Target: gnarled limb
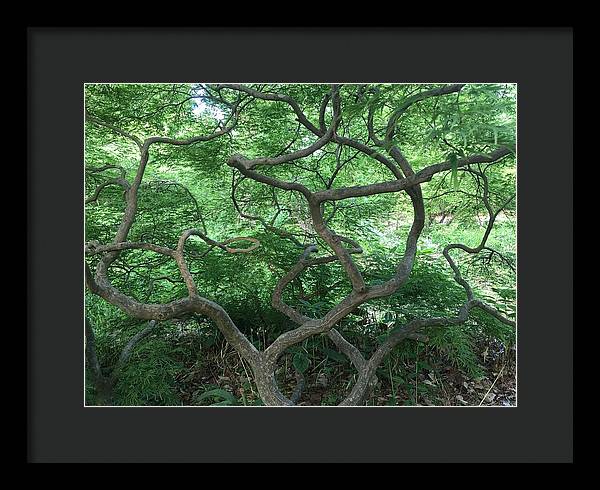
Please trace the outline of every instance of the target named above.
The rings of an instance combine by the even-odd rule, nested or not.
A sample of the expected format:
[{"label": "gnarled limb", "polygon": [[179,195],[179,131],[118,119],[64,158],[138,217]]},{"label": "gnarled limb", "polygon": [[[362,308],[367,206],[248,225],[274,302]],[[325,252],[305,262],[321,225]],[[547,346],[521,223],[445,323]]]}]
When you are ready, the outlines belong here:
[{"label": "gnarled limb", "polygon": [[[107,127],[117,134],[127,137],[137,143],[140,151],[140,159],[135,177],[126,194],[126,208],[112,245],[104,246],[94,244],[88,247],[88,253],[104,253],[98,263],[94,277],[86,263],[86,283],[90,290],[135,318],[154,320],[164,320],[192,313],[202,314],[212,319],[228,341],[254,366],[259,358],[257,350],[239,330],[229,316],[220,305],[198,295],[186,265],[183,259],[183,246],[187,238],[194,232],[209,244],[223,248],[234,253],[242,250],[228,247],[224,244],[213,241],[197,230],[187,231],[182,234],[177,250],[173,250],[151,244],[127,243],[126,238],[133,223],[137,209],[138,193],[149,157],[150,146],[156,143],[162,143],[178,145],[189,145],[201,141],[207,141],[231,131],[237,122],[238,106],[236,105],[233,120],[228,127],[210,134],[182,140],[159,137],[151,137],[143,140],[97,118],[88,114],[87,118],[92,122]],[[124,294],[111,284],[107,274],[108,269],[117,257],[120,251],[128,248],[138,248],[155,251],[175,258],[179,265],[190,295],[164,304],[148,304],[142,303]]]},{"label": "gnarled limb", "polygon": [[[419,171],[412,176],[396,180],[367,185],[325,190],[314,193],[314,199],[318,201],[330,201],[369,196],[385,193],[400,192],[418,184],[430,181],[434,175],[451,169],[453,165],[451,161],[445,161],[437,164],[431,165]],[[458,159],[455,167],[460,168],[475,163],[496,162],[503,158],[513,153],[509,148],[500,148],[486,155],[482,154],[471,155],[465,158]]]},{"label": "gnarled limb", "polygon": [[[309,319],[282,302],[281,295],[284,287],[299,275],[306,267],[307,257],[315,249],[307,248],[300,261],[281,279],[276,288],[273,299],[273,305],[301,326],[292,331],[284,333],[265,350],[265,356],[272,369],[284,349],[317,333],[330,332],[335,322],[369,299],[388,295],[397,290],[410,274],[416,253],[416,246],[419,235],[424,225],[425,216],[422,194],[417,184],[427,181],[435,174],[450,168],[453,164],[449,162],[430,166],[415,174],[407,160],[398,148],[391,145],[391,132],[387,133],[385,141],[375,141],[389,151],[392,158],[399,167],[392,164],[384,157],[377,155],[395,175],[397,180],[380,184],[322,191],[313,194],[303,186],[293,183],[271,180],[256,174],[244,172],[248,167],[242,168],[233,161],[229,161],[247,177],[287,190],[298,190],[306,197],[316,231],[331,247],[342,264],[353,285],[353,290],[351,294],[320,320]],[[393,278],[385,284],[371,288],[367,288],[361,275],[348,253],[323,222],[320,203],[326,200],[336,200],[375,194],[383,192],[395,192],[399,190],[405,190],[411,198],[415,214],[412,227],[409,233],[405,254]],[[371,382],[374,371],[386,352],[386,346],[377,351],[371,361],[372,369],[363,365],[364,374],[359,379],[357,392],[345,402],[362,400]],[[453,325],[457,319],[439,319],[438,321],[422,320],[411,325],[400,335],[394,336],[388,345],[390,349],[394,344],[407,337],[416,338],[419,334],[415,331],[420,328],[448,322]],[[490,155],[476,155],[462,159],[456,164],[460,167],[479,162],[492,162],[508,154],[509,150],[501,149]],[[413,103],[436,94],[428,92],[415,96],[394,113],[387,128],[394,128],[399,116],[403,112]],[[439,94],[448,93],[460,90],[460,85],[438,90]],[[463,322],[470,308],[464,307],[458,318]],[[324,125],[322,116],[320,122],[321,133]]]}]

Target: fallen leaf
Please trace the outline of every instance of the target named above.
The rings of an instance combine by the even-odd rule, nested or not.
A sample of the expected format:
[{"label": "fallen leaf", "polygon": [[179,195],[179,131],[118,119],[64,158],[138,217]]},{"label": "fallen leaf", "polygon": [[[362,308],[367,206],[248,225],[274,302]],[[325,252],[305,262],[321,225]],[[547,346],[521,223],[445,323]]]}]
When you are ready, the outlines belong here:
[{"label": "fallen leaf", "polygon": [[465,400],[464,399],[461,395],[456,395],[456,399],[463,404],[467,404],[469,403]]}]

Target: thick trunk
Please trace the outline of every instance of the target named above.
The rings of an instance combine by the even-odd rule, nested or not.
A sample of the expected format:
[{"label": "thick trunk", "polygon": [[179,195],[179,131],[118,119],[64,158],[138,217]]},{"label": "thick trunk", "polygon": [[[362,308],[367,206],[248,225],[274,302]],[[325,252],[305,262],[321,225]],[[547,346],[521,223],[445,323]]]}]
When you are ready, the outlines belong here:
[{"label": "thick trunk", "polygon": [[114,383],[109,379],[105,377],[95,380],[95,393],[96,405],[106,406],[113,404],[113,399]]},{"label": "thick trunk", "polygon": [[255,367],[254,370],[255,380],[258,392],[264,404],[268,406],[289,406],[293,405],[292,401],[285,397],[279,390],[273,373],[269,373],[268,370],[262,367]]}]

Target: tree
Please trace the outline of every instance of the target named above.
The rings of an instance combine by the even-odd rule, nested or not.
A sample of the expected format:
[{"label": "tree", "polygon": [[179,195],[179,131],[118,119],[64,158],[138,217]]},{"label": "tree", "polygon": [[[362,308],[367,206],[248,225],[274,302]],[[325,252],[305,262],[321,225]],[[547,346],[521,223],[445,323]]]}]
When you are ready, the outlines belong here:
[{"label": "tree", "polygon": [[[512,86],[488,85],[289,85],[186,84],[149,86],[88,86],[86,103],[87,153],[94,161],[102,159],[109,136],[127,140],[135,146],[138,156],[132,180],[125,166],[113,162],[87,168],[90,191],[85,204],[95,203],[107,187],[121,188],[125,206],[113,237],[86,242],[86,284],[90,291],[135,318],[157,322],[194,314],[209,318],[242,358],[249,364],[261,398],[266,405],[293,405],[303,384],[299,374],[299,386],[289,398],[279,389],[275,374],[279,360],[293,347],[314,336],[327,335],[337,349],[351,361],[359,376],[341,405],[361,405],[376,382],[376,370],[386,356],[405,338],[420,339],[428,329],[463,324],[476,309],[514,328],[515,320],[477,296],[452,255],[457,251],[472,254],[483,252],[505,259],[502,253],[486,245],[500,213],[514,205],[514,182],[501,170],[514,162],[514,95]],[[267,236],[276,237],[287,259],[294,252],[296,260],[279,278],[272,292],[272,306],[294,324],[260,351],[240,329],[219,302],[203,296],[197,284],[200,273],[190,268],[190,262],[199,263],[215,248],[230,254],[253,254],[259,249],[262,241],[252,236],[212,239],[196,199],[185,186],[177,183],[200,227],[179,230],[176,243],[161,226],[137,230],[138,240],[128,240],[139,214],[140,192],[150,158],[175,164],[186,159],[201,163],[210,157],[227,161],[206,164],[219,176],[228,167],[233,170],[230,188],[230,205],[243,221],[262,227]],[[405,285],[413,270],[420,236],[426,222],[426,200],[439,203],[449,196],[462,196],[476,212],[482,208],[487,215],[484,233],[475,247],[455,242],[444,247],[443,256],[464,292],[464,300],[454,315],[417,316],[392,329],[368,358],[342,334],[338,326],[364,304],[395,294]],[[407,195],[412,213],[404,248],[391,275],[384,280],[368,282],[356,258],[365,252],[349,226],[334,230],[348,203],[367,198],[376,200],[372,213],[398,203],[384,200],[389,196]],[[125,252],[138,250],[157,254],[163,267],[176,266],[166,280],[185,284],[185,295],[167,302],[153,303],[135,298],[114,285],[109,274]],[[317,315],[305,312],[288,297],[291,289],[304,298],[302,276],[334,262],[341,267],[340,283],[349,282],[349,292]],[[424,197],[422,185],[441,177],[433,195]],[[417,143],[428,150],[419,152],[416,166],[409,155]],[[196,236],[209,247],[203,251],[189,240]],[[426,157],[442,157],[439,163],[422,163]],[[189,132],[198,125],[206,129],[198,135]],[[172,136],[138,136],[155,132]],[[256,207],[252,212],[252,201],[269,204]],[[242,198],[240,188],[252,184]],[[295,363],[298,373],[302,372],[302,360]]]}]

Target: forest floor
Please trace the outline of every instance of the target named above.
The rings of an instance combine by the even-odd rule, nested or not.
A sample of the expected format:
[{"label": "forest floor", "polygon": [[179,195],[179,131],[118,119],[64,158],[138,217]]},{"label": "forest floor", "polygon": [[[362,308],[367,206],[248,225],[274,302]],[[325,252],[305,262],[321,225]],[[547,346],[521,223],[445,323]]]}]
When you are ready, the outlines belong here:
[{"label": "forest floor", "polygon": [[[404,367],[404,373],[411,373],[406,382],[394,387],[387,379],[381,378],[367,405],[388,406],[516,406],[516,350],[504,352],[501,346],[480,345],[478,349],[481,360],[481,366],[485,373],[482,377],[474,378],[459,368],[446,364],[438,357],[432,355],[424,357],[431,369],[421,368],[414,376],[415,364],[407,363]],[[332,392],[337,392],[336,388],[343,388],[338,398],[343,398],[345,387],[333,382],[328,386],[320,386],[318,377],[315,384],[307,390],[298,404],[307,406],[336,404],[338,397],[332,396]]]},{"label": "forest floor", "polygon": [[[391,383],[390,377],[380,376],[379,381],[367,404],[375,406],[516,406],[516,349],[505,350],[500,343],[483,344],[475,346],[483,376],[475,378],[457,367],[450,365],[432,351],[424,351],[418,362],[420,369],[416,370],[414,361],[395,367],[393,379],[399,379],[396,374],[400,375],[403,382]],[[220,403],[230,405],[262,405],[251,379],[249,366],[245,366],[235,352],[226,343],[204,352],[204,356],[210,354],[210,358],[205,358],[205,362],[188,365],[176,379],[178,393],[183,405],[210,405],[223,399],[208,397],[198,404],[197,397],[212,390],[222,390],[232,394],[238,402]],[[297,406],[318,406],[337,405],[349,391],[355,379],[355,373],[347,366],[339,365],[333,368],[308,371],[305,375],[306,385]],[[295,387],[291,371],[280,375],[282,392],[289,395]]]},{"label": "forest floor", "polygon": [[433,369],[421,369],[416,376],[417,382],[417,390],[414,389],[414,382],[408,386],[400,386],[394,398],[391,386],[387,383],[382,383],[379,393],[374,394],[377,398],[377,404],[387,405],[396,398],[398,405],[435,406],[516,406],[516,352],[513,348],[506,352],[500,345],[479,345],[477,350],[480,357],[480,365],[485,373],[482,377],[475,378],[455,366],[447,365],[440,359],[432,355],[427,358],[428,363]]}]

